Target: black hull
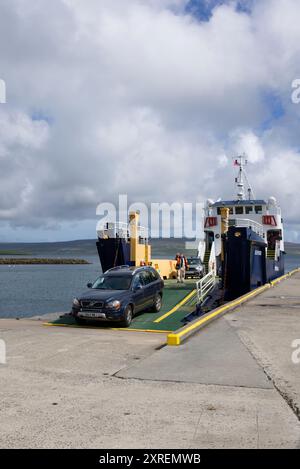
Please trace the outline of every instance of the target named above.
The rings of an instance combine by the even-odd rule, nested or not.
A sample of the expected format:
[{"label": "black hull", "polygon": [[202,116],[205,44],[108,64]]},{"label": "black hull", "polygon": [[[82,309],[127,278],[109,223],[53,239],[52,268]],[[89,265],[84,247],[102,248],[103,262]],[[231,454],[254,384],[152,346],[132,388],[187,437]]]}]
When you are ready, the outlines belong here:
[{"label": "black hull", "polygon": [[277,261],[269,259],[266,260],[266,268],[267,282],[269,282],[283,275],[284,275],[285,271],[284,262],[284,257],[285,255],[282,251],[280,254],[279,260]]},{"label": "black hull", "polygon": [[224,249],[225,259],[223,267],[223,283],[225,291],[225,300],[230,301],[235,299],[285,274],[284,273],[284,254],[282,252],[278,261],[266,258],[266,241],[249,228],[244,228],[230,227],[227,238],[224,242]]},{"label": "black hull", "polygon": [[100,238],[96,244],[103,273],[104,272],[111,268],[121,265],[133,265],[133,262],[130,261],[130,244],[127,240],[120,238],[110,238],[104,239]]}]

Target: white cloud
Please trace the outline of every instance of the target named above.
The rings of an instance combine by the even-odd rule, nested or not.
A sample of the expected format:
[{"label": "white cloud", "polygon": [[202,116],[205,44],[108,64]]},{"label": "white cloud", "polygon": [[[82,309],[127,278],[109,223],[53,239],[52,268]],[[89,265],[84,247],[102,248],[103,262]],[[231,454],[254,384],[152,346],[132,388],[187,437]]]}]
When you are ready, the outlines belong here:
[{"label": "white cloud", "polygon": [[7,112],[2,108],[0,111],[0,141],[2,146],[7,148],[16,147],[24,148],[39,149],[45,144],[49,134],[49,127],[47,122],[39,120],[40,121],[35,121],[26,114],[18,111],[12,112]]},{"label": "white cloud", "polygon": [[[300,141],[298,123],[300,107],[291,104],[291,81],[299,75],[299,30],[297,20],[300,14],[300,3],[295,0],[256,0],[251,16],[235,10],[234,2],[215,8],[209,22],[200,23],[194,18],[183,14],[185,0],[88,0],[61,0],[30,2],[7,0],[1,3],[0,28],[0,74],[7,84],[7,104],[0,107],[0,162],[1,168],[0,217],[12,224],[37,227],[94,218],[96,205],[101,201],[115,199],[119,192],[126,192],[131,200],[152,201],[160,199],[170,201],[233,195],[232,168],[227,162],[238,152],[247,151],[250,160],[249,171],[256,194],[263,197],[273,194],[283,203],[292,230],[300,215],[300,204],[292,200],[293,187],[297,186]],[[273,95],[280,101],[285,114],[278,120],[272,120],[270,109]]]},{"label": "white cloud", "polygon": [[256,135],[250,130],[240,131],[236,130],[231,137],[236,140],[233,147],[234,148],[236,155],[241,155],[245,153],[249,162],[254,163],[260,163],[264,160],[265,156],[264,150],[261,142],[257,135]]}]

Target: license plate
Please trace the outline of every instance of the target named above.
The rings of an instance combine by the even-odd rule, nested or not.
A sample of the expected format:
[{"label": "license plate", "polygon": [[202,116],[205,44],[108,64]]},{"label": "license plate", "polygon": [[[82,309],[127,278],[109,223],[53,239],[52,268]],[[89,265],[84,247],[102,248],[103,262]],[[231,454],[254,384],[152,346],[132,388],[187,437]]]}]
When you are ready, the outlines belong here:
[{"label": "license plate", "polygon": [[79,316],[91,318],[106,318],[106,317],[105,313],[91,312],[79,312]]}]

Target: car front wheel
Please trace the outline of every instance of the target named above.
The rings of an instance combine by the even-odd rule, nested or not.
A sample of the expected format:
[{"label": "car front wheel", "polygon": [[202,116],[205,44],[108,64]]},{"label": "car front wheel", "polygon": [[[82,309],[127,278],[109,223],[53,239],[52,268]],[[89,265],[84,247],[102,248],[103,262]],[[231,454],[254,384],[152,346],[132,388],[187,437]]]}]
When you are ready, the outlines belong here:
[{"label": "car front wheel", "polygon": [[131,325],[133,317],[133,310],[131,306],[129,305],[128,305],[125,310],[124,314],[124,318],[121,323],[120,322],[121,327],[128,327]]},{"label": "car front wheel", "polygon": [[155,297],[154,306],[153,308],[155,312],[159,312],[161,310],[162,304],[162,296],[159,294]]}]

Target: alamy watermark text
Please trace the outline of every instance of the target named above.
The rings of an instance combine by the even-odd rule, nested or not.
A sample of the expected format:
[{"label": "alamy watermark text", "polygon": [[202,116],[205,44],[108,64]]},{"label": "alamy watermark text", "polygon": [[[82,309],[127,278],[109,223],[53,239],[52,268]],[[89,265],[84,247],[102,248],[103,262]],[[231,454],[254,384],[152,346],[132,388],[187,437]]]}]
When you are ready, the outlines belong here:
[{"label": "alamy watermark text", "polygon": [[6,344],[4,340],[0,339],[0,365],[2,365],[6,364]]},{"label": "alamy watermark text", "polygon": [[4,80],[2,79],[0,79],[0,104],[5,104],[6,102],[6,84]]}]

